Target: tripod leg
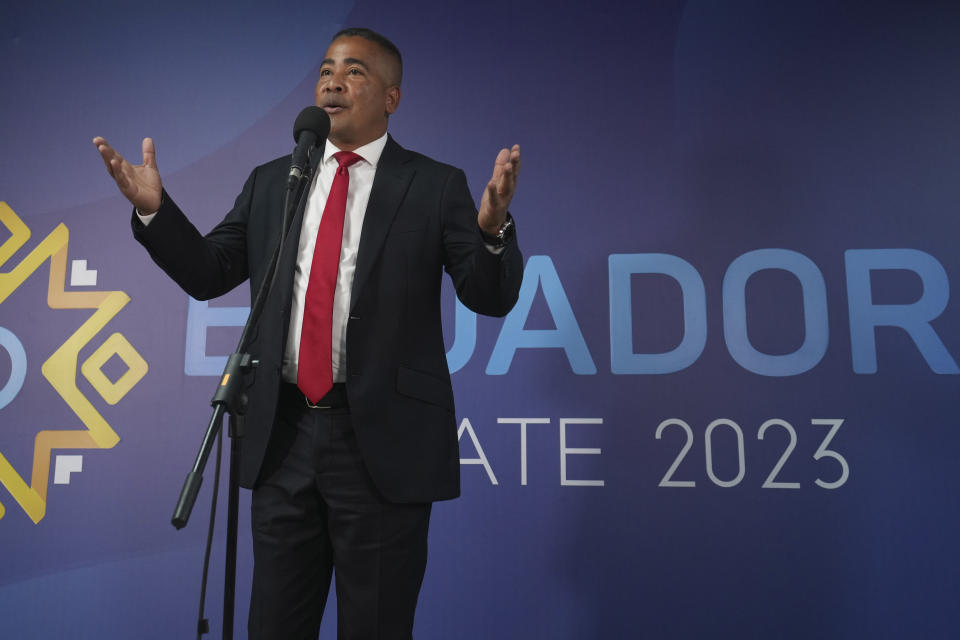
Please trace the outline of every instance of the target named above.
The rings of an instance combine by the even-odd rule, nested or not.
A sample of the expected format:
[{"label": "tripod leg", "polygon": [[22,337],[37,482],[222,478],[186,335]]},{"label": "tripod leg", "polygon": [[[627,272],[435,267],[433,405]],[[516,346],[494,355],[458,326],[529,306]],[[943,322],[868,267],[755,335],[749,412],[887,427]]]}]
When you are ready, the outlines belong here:
[{"label": "tripod leg", "polygon": [[223,613],[223,639],[233,640],[233,632],[236,574],[238,522],[239,498],[239,470],[242,423],[243,418],[230,414],[230,425],[231,445],[229,481],[226,550]]}]

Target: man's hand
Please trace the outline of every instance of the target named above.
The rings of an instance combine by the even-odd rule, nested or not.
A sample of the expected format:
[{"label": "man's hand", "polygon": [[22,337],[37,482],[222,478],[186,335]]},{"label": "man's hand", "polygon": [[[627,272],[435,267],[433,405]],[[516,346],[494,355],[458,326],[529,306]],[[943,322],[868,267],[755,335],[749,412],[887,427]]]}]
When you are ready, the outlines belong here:
[{"label": "man's hand", "polygon": [[520,145],[515,145],[510,149],[501,149],[496,159],[493,174],[483,194],[478,215],[478,224],[483,231],[496,236],[505,220],[510,202],[516,190],[518,173],[520,168]]},{"label": "man's hand", "polygon": [[154,143],[151,138],[145,138],[142,143],[143,164],[133,166],[110,146],[104,138],[98,136],[93,139],[93,143],[97,148],[106,166],[108,172],[115,181],[120,191],[134,206],[143,215],[154,213],[161,207],[162,185],[156,162]]}]

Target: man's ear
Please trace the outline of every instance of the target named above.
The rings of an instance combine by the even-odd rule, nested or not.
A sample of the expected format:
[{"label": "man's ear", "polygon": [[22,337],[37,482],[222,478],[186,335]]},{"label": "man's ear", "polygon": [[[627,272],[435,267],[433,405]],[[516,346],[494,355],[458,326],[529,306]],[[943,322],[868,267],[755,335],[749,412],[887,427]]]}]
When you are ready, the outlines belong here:
[{"label": "man's ear", "polygon": [[388,88],[386,92],[385,111],[386,115],[388,116],[394,113],[398,107],[401,97],[401,89],[397,84]]}]

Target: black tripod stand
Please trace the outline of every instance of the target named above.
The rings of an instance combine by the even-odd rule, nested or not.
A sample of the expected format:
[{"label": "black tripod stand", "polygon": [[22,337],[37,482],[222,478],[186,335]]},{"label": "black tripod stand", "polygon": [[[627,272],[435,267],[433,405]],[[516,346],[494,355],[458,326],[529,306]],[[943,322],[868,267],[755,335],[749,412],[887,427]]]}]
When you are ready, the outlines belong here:
[{"label": "black tripod stand", "polygon": [[[276,284],[277,272],[291,223],[304,206],[312,173],[311,154],[326,138],[330,127],[329,116],[319,107],[308,107],[299,114],[294,126],[294,137],[297,142],[284,200],[281,234],[253,303],[235,353],[230,356],[211,402],[214,409],[192,469],[187,475],[172,518],[172,524],[179,530],[187,524],[202,482],[202,475],[215,440],[221,434],[224,414],[229,413],[229,434],[231,438],[223,615],[223,639],[233,639],[233,631],[239,499],[239,466],[244,416],[247,407],[246,378],[260,363],[254,355],[248,353],[250,336],[254,335],[270,292]],[[203,615],[207,574],[218,483],[215,483],[210,528],[204,565],[198,633],[198,639],[210,629]],[[217,468],[219,479],[219,450]]]}]

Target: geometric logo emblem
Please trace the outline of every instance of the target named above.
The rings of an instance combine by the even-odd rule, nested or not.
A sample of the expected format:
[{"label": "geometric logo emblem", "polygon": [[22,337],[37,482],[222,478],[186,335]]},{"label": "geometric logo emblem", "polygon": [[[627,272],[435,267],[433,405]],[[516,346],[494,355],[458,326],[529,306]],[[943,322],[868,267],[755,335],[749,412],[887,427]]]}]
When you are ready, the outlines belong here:
[{"label": "geometric logo emblem", "polygon": [[[41,429],[34,439],[32,466],[28,482],[0,451],[0,482],[35,524],[45,517],[52,459],[56,450],[111,449],[121,439],[77,385],[78,373],[82,374],[103,400],[112,405],[118,403],[148,372],[148,364],[121,333],[111,333],[79,367],[79,352],[97,339],[98,335],[131,299],[122,291],[66,291],[69,231],[62,222],[15,266],[5,269],[6,262],[29,241],[32,232],[5,202],[0,201],[0,224],[10,235],[0,247],[0,305],[31,276],[49,261],[47,304],[51,309],[90,309],[91,313],[41,365],[41,374],[76,416],[78,424],[67,427]],[[12,364],[10,377],[0,388],[0,410],[13,399],[22,385],[26,369],[26,357],[19,341],[8,329],[0,327],[0,348],[5,349]],[[78,455],[56,455],[55,484],[67,484],[70,473],[82,470],[82,457]],[[75,260],[71,270],[71,285],[95,286],[97,273],[86,268],[86,261]],[[117,358],[124,368],[124,373],[109,375]],[[6,508],[0,502],[0,519],[5,515]]]}]

